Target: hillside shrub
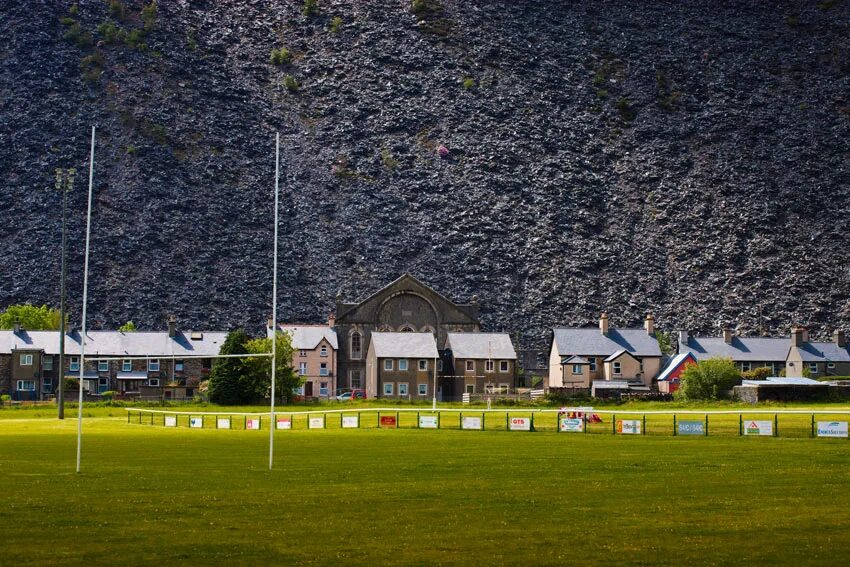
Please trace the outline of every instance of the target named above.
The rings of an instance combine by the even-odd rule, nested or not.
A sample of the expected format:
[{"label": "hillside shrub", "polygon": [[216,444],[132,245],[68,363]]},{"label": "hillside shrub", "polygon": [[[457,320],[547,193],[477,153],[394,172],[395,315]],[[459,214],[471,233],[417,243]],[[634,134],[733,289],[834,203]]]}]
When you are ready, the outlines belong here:
[{"label": "hillside shrub", "polygon": [[270,57],[270,63],[278,66],[290,63],[292,59],[291,53],[286,47],[282,47],[278,49],[272,49]]},{"label": "hillside shrub", "polygon": [[331,21],[329,27],[329,31],[334,34],[337,34],[341,29],[343,22],[342,18],[336,15]]},{"label": "hillside shrub", "polygon": [[476,85],[476,84],[475,80],[469,77],[465,77],[463,81],[462,85],[465,90],[469,90],[473,89]]},{"label": "hillside shrub", "polygon": [[283,83],[286,89],[291,92],[295,92],[299,89],[299,85],[296,79],[291,75],[286,75],[284,78]]},{"label": "hillside shrub", "polygon": [[141,11],[141,16],[143,24],[143,29],[147,32],[151,31],[155,27],[157,16],[157,4],[156,0],[152,0],[149,4],[143,7]]},{"label": "hillside shrub", "polygon": [[305,0],[302,12],[305,16],[309,17],[318,16],[319,12],[318,1],[316,0]]},{"label": "hillside shrub", "polygon": [[126,9],[124,5],[121,1],[117,0],[110,0],[108,7],[108,14],[112,17],[119,20],[123,21],[126,16]]},{"label": "hillside shrub", "polygon": [[734,386],[740,382],[741,375],[732,359],[712,358],[686,367],[680,378],[680,389],[675,393],[676,399],[689,401],[696,400],[717,400],[728,396]]},{"label": "hillside shrub", "polygon": [[120,43],[124,41],[124,37],[126,33],[111,22],[103,22],[98,26],[97,31],[105,43],[109,45],[112,45]]},{"label": "hillside shrub", "polygon": [[124,40],[126,45],[131,48],[141,51],[146,51],[148,46],[145,41],[146,33],[143,29],[134,29],[124,35]]},{"label": "hillside shrub", "polygon": [[389,149],[384,148],[381,153],[381,160],[384,167],[391,171],[396,169],[400,163],[393,156]]},{"label": "hillside shrub", "polygon": [[93,43],[91,34],[82,28],[79,23],[75,22],[69,27],[63,35],[63,38],[71,42],[80,48],[90,47]]}]

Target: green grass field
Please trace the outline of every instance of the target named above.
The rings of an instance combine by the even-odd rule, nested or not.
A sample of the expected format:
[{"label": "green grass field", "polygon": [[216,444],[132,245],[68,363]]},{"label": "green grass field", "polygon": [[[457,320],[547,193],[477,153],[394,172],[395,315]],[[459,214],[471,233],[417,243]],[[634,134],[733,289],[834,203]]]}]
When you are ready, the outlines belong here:
[{"label": "green grass field", "polygon": [[648,436],[612,436],[609,420],[588,434],[506,432],[488,421],[488,431],[364,430],[282,431],[277,434],[275,471],[267,471],[268,431],[221,431],[128,424],[122,408],[91,408],[99,416],[85,420],[82,475],[73,473],[76,422],[34,417],[40,410],[0,411],[0,473],[5,480],[0,509],[3,542],[0,563],[6,564],[259,564],[577,564],[761,564],[836,565],[850,562],[850,441],[807,438],[809,417],[780,426],[796,438],[738,438],[736,417],[709,437],[671,437],[666,422],[648,423]]}]

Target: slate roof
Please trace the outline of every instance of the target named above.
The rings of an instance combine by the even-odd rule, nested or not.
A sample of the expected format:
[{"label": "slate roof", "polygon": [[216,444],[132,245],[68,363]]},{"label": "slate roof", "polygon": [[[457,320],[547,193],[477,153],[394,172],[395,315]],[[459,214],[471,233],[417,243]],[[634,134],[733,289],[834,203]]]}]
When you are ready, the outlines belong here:
[{"label": "slate roof", "polygon": [[[227,336],[227,332],[203,332],[203,338],[195,341],[190,337],[195,333],[178,331],[175,337],[169,337],[167,331],[155,332],[139,332],[125,333],[117,331],[88,331],[86,343],[86,356],[148,356],[155,357],[206,356],[217,355]],[[28,349],[43,350],[46,354],[55,355],[59,353],[59,333],[55,331],[19,331],[5,330],[0,332],[0,354],[9,354],[14,350]],[[74,331],[66,335],[65,348],[66,354],[74,356],[79,355],[82,337],[80,331]]]},{"label": "slate roof", "polygon": [[572,355],[595,356],[602,356],[606,357],[622,349],[635,356],[650,356],[661,357],[661,352],[657,341],[654,335],[648,335],[645,329],[622,329],[610,328],[608,335],[603,335],[599,329],[594,327],[586,328],[553,328],[554,340],[558,353],[562,357]]},{"label": "slate roof", "polygon": [[621,357],[622,355],[627,354],[633,357],[626,349],[620,349],[609,356],[605,358],[603,362],[612,362],[617,359]]},{"label": "slate roof", "polygon": [[681,353],[672,358],[668,364],[657,378],[658,381],[666,381],[671,373],[677,369],[683,362],[689,358],[694,360],[696,363],[696,359],[693,354],[689,352]]},{"label": "slate roof", "polygon": [[421,333],[407,332],[372,332],[370,348],[373,348],[378,358],[438,358],[437,346],[433,334],[426,332]]},{"label": "slate roof", "polygon": [[741,385],[748,386],[756,386],[760,387],[771,386],[828,386],[827,383],[803,377],[769,377],[765,380],[743,380]]},{"label": "slate roof", "polygon": [[835,342],[808,342],[799,347],[798,346],[803,362],[850,362],[850,351],[846,348],[839,347]]},{"label": "slate roof", "polygon": [[279,325],[281,331],[289,333],[292,338],[292,347],[296,350],[314,350],[324,338],[330,345],[334,350],[338,350],[338,342],[336,330],[326,325]]},{"label": "slate roof", "polygon": [[729,358],[737,362],[785,362],[790,348],[791,342],[790,338],[740,337],[734,336],[731,343],[725,343],[722,337],[689,337],[687,343],[679,343],[679,353],[690,352],[699,360],[705,360],[711,358]]},{"label": "slate roof", "polygon": [[508,359],[515,360],[517,356],[510,337],[508,333],[492,333],[468,332],[466,333],[448,333],[447,337],[446,348],[451,349],[454,357],[461,359]]}]

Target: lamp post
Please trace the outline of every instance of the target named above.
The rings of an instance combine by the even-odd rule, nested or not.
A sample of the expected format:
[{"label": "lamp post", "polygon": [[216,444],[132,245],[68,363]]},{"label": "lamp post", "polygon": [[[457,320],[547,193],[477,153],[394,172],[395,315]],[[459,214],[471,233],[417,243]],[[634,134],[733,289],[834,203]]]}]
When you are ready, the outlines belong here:
[{"label": "lamp post", "polygon": [[56,189],[62,192],[62,227],[60,293],[60,313],[58,377],[57,403],[58,407],[58,419],[64,419],[64,370],[66,307],[66,276],[67,268],[66,264],[67,248],[66,228],[67,196],[73,189],[74,180],[76,172],[76,168],[62,169],[58,167],[55,171],[56,175]]}]

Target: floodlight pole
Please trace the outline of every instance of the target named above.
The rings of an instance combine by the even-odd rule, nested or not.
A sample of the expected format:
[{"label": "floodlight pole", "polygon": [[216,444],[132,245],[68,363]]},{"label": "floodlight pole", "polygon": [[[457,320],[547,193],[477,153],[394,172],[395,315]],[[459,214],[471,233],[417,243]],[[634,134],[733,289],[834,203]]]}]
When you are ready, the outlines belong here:
[{"label": "floodlight pole", "polygon": [[83,393],[85,362],[85,353],[87,326],[87,303],[90,238],[93,184],[93,173],[95,142],[95,126],[92,126],[91,141],[88,201],[85,248],[84,274],[82,317],[82,330],[79,385],[77,440],[76,463],[76,472],[80,473],[81,453],[81,444],[83,405]]},{"label": "floodlight pole", "polygon": [[279,199],[279,131],[276,135],[275,160],[274,214],[273,274],[272,322],[272,356],[271,379],[270,421],[269,430],[270,435],[269,448],[269,470],[273,469],[274,433],[276,425],[275,416],[275,396],[277,340],[277,282],[278,260],[278,221]]}]

